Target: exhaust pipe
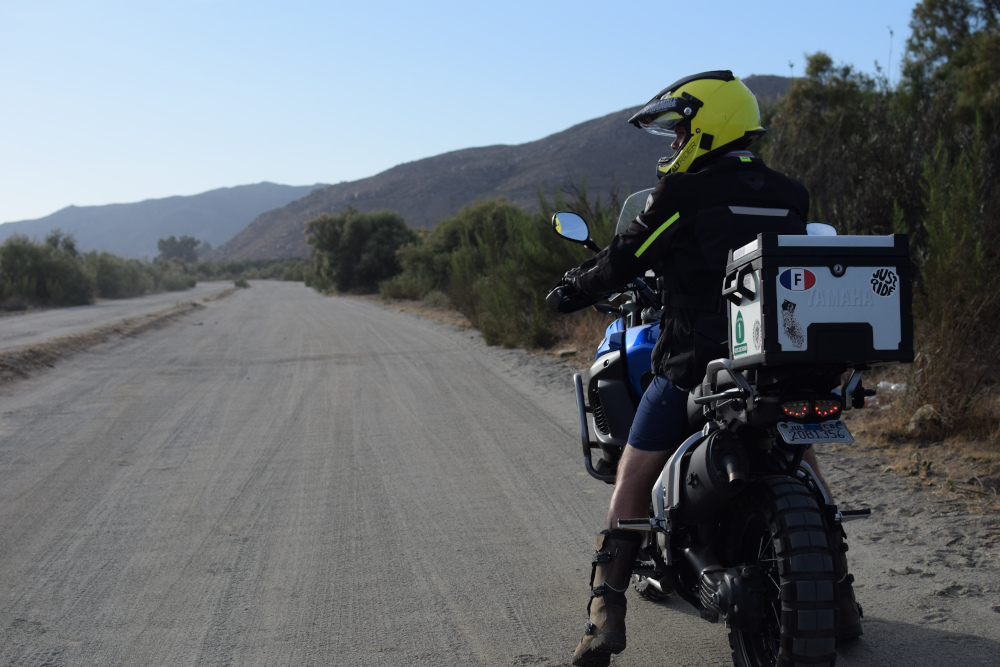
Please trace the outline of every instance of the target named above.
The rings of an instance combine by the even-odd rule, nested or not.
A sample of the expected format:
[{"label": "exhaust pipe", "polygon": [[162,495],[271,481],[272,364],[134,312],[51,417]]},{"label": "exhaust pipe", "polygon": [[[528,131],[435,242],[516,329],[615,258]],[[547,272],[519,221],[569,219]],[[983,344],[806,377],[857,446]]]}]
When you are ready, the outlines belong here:
[{"label": "exhaust pipe", "polygon": [[749,459],[745,444],[731,431],[721,430],[712,433],[696,445],[681,479],[680,500],[678,518],[685,523],[698,524],[732,498],[745,490],[749,469]]},{"label": "exhaust pipe", "polygon": [[742,489],[746,484],[746,470],[743,463],[738,456],[728,451],[722,458],[723,466],[731,486],[736,485]]}]

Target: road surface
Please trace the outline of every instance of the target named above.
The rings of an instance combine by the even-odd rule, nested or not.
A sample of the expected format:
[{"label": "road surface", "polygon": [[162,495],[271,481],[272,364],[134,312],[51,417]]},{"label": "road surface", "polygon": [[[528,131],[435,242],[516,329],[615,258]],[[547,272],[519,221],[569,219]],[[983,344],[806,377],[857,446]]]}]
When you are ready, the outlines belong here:
[{"label": "road surface", "polygon": [[[565,665],[583,629],[594,533],[600,526],[611,488],[582,474],[574,399],[566,370],[556,363],[483,346],[478,335],[356,300],[324,297],[296,283],[254,282],[251,288],[214,302],[160,330],[96,347],[34,377],[0,388],[0,665],[479,665]],[[959,622],[930,625],[897,604],[873,605],[866,636],[839,661],[839,665],[996,664],[997,631]],[[631,645],[613,665],[730,665],[724,627],[708,624],[678,602],[658,605],[632,598],[629,618]],[[851,551],[863,560],[879,543],[858,541]]]},{"label": "road surface", "polygon": [[101,301],[90,305],[61,308],[22,314],[5,314],[0,319],[0,352],[15,347],[37,343],[43,340],[80,333],[120,319],[140,317],[169,308],[181,302],[196,301],[233,287],[233,282],[213,281],[200,283],[193,288],[184,291],[162,293],[127,299]]}]

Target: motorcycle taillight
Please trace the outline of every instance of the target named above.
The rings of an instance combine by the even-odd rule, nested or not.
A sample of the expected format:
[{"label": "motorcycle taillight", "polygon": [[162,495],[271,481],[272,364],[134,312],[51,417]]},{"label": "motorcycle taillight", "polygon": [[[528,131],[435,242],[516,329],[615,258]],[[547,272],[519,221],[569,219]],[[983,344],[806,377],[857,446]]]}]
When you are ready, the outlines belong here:
[{"label": "motorcycle taillight", "polygon": [[811,407],[811,402],[807,400],[799,400],[795,401],[789,401],[781,404],[783,412],[790,417],[799,419],[807,417],[809,415]]},{"label": "motorcycle taillight", "polygon": [[837,399],[833,398],[829,399],[801,400],[788,401],[781,404],[781,407],[785,415],[794,419],[806,419],[811,417],[815,418],[826,419],[833,418],[839,415],[841,411],[841,402]]},{"label": "motorcycle taillight", "polygon": [[839,400],[833,399],[820,399],[815,401],[814,400],[813,408],[817,416],[825,418],[830,418],[838,416],[841,410],[841,405]]}]

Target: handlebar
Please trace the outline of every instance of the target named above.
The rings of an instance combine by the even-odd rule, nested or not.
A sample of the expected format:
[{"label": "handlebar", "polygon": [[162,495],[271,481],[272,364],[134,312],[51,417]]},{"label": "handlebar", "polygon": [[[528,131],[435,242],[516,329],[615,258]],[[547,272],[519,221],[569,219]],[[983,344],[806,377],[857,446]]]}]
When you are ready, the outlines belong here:
[{"label": "handlebar", "polygon": [[633,283],[646,298],[655,303],[659,300],[656,292],[648,286],[642,278],[638,277],[633,280]]},{"label": "handlebar", "polygon": [[[551,311],[562,313],[570,313],[591,306],[599,313],[614,315],[623,315],[627,313],[626,306],[614,306],[600,301],[615,298],[618,294],[608,294],[595,298],[585,296],[568,283],[561,282],[552,288],[546,297],[546,303]],[[641,278],[635,278],[624,290],[635,292],[658,309],[661,300],[658,293],[653,289]],[[641,303],[635,310],[642,310]]]}]

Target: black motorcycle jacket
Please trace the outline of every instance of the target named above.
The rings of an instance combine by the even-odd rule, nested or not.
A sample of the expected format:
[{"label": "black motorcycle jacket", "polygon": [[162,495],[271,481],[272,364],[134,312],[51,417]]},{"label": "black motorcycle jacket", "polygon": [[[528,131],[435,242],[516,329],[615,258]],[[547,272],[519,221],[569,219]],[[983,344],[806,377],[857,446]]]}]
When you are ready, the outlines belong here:
[{"label": "black motorcycle jacket", "polygon": [[804,185],[771,169],[747,151],[735,151],[714,160],[696,172],[671,173],[660,179],[647,201],[646,207],[622,234],[616,236],[606,248],[582,265],[573,280],[573,286],[585,294],[597,295],[617,290],[649,270],[664,278],[665,290],[661,332],[652,354],[652,370],[670,379],[675,385],[689,390],[700,383],[710,360],[728,356],[728,326],[726,310],[721,296],[729,250],[751,243],[759,233],[804,234],[810,198]]}]

